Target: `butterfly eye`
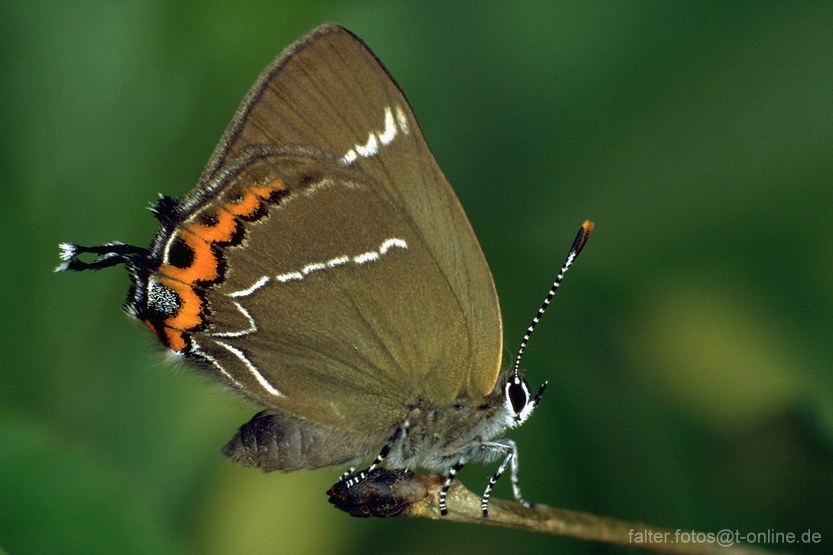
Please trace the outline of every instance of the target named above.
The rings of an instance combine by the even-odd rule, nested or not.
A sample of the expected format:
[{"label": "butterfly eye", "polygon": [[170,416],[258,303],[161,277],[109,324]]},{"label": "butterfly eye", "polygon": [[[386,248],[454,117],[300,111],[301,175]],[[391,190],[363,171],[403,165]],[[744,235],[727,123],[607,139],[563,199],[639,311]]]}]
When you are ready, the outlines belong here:
[{"label": "butterfly eye", "polygon": [[506,400],[516,418],[522,413],[529,402],[529,390],[526,381],[517,375],[512,377],[506,386],[505,391]]}]

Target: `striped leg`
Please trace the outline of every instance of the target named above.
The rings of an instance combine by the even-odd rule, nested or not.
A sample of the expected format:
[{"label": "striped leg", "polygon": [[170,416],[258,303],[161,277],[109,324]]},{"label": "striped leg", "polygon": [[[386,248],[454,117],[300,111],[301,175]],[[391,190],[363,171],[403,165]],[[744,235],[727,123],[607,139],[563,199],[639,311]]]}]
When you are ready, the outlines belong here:
[{"label": "striped leg", "polygon": [[344,471],[339,478],[338,482],[342,482],[348,478],[349,477],[356,473],[357,467],[355,466],[351,466],[348,470]]},{"label": "striped leg", "polygon": [[452,483],[456,475],[463,467],[465,463],[462,460],[450,468],[440,492],[438,504],[440,509],[441,515],[445,516],[447,513],[446,497]]},{"label": "striped leg", "polygon": [[504,457],[499,467],[489,480],[481,499],[481,507],[484,518],[488,518],[488,505],[490,496],[494,486],[501,477],[510,464],[511,480],[515,500],[527,508],[531,505],[522,498],[518,476],[518,458],[516,445],[514,441],[509,439],[505,439],[494,442],[484,443],[483,447],[487,450],[502,453]]},{"label": "striped leg", "polygon": [[340,476],[339,482],[347,480],[347,487],[350,488],[366,479],[367,475],[376,468],[383,463],[390,453],[391,448],[398,443],[401,445],[407,440],[409,424],[409,420],[405,420],[401,425],[397,427],[393,434],[385,444],[370,466],[364,470],[356,473],[356,467],[352,466]]}]

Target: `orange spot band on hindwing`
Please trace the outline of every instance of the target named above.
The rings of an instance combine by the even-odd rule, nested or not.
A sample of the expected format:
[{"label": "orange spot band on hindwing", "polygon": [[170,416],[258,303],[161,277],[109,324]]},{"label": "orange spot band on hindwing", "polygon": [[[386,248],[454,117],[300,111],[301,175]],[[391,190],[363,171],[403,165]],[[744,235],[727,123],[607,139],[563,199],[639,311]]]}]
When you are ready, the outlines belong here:
[{"label": "orange spot band on hindwing", "polygon": [[183,226],[177,233],[176,240],[180,240],[193,256],[188,267],[179,267],[167,261],[158,268],[160,276],[159,283],[175,292],[181,302],[178,311],[159,322],[145,319],[145,324],[161,341],[174,351],[182,351],[188,346],[187,333],[204,323],[204,302],[196,290],[196,285],[201,282],[211,282],[219,279],[222,260],[220,246],[234,241],[242,222],[237,218],[252,219],[259,216],[263,202],[277,200],[277,194],[287,189],[283,181],[277,179],[267,184],[250,186],[236,201],[225,203],[207,219],[210,223],[193,223]]},{"label": "orange spot band on hindwing", "polygon": [[181,330],[186,330],[195,328],[202,323],[202,317],[203,301],[191,285],[183,283],[171,279],[161,278],[160,283],[174,291],[178,295],[181,304],[178,311],[174,314],[166,318],[163,322],[165,326]]},{"label": "orange spot band on hindwing", "polygon": [[144,323],[160,341],[174,351],[181,351],[186,348],[187,344],[185,337],[185,333],[180,330],[168,327],[163,327],[162,333],[164,334],[164,337],[160,336],[159,330],[154,322],[150,320],[145,320]]},{"label": "orange spot band on hindwing", "polygon": [[236,202],[228,203],[223,207],[236,216],[244,218],[252,218],[256,216],[261,207],[262,201],[271,199],[274,193],[286,190],[285,184],[280,180],[275,180],[265,185],[255,185],[246,190]]},{"label": "orange spot band on hindwing", "polygon": [[232,241],[240,225],[239,221],[230,213],[220,209],[214,216],[215,222],[211,224],[195,223],[187,226],[184,230],[197,236],[201,239],[209,243],[227,243]]},{"label": "orange spot band on hindwing", "polygon": [[199,281],[212,281],[219,278],[219,269],[220,261],[211,244],[206,242],[194,234],[179,232],[178,237],[193,254],[193,258],[189,266],[181,268],[169,263],[163,264],[158,271],[168,277],[189,284],[195,284]]}]

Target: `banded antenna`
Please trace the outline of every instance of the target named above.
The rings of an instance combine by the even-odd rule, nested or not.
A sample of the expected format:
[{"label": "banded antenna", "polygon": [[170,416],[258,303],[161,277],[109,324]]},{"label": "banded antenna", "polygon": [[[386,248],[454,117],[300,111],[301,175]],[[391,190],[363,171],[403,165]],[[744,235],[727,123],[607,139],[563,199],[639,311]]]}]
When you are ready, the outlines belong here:
[{"label": "banded antenna", "polygon": [[[519,374],[520,362],[532,334],[552,300],[558,289],[566,273],[581,252],[594,228],[594,223],[589,220],[585,220],[582,224],[567,256],[561,268],[543,302],[530,323],[522,339],[516,355],[513,367],[513,375],[517,378]],[[544,384],[536,397],[540,400],[540,396],[543,391]]]}]

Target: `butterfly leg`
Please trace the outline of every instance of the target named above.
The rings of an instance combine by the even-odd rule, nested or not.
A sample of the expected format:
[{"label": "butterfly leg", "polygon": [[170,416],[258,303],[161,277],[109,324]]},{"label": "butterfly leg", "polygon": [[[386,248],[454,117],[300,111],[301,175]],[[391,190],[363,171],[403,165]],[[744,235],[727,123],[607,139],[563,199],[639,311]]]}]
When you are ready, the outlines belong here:
[{"label": "butterfly leg", "polygon": [[402,424],[397,427],[393,434],[387,441],[377,456],[367,469],[356,473],[356,467],[352,467],[341,475],[339,482],[347,481],[347,487],[349,488],[365,480],[369,473],[373,471],[387,459],[393,446],[397,445],[402,446],[407,439],[409,424],[407,418]]},{"label": "butterfly leg", "polygon": [[518,458],[516,445],[514,441],[507,439],[495,442],[484,443],[483,448],[489,451],[497,452],[504,455],[504,457],[499,467],[489,480],[481,499],[481,508],[484,517],[488,517],[488,505],[490,496],[494,486],[501,477],[505,471],[507,466],[511,466],[511,481],[515,500],[524,506],[529,508],[530,504],[523,499],[520,489],[518,475]]},{"label": "butterfly leg", "polygon": [[439,494],[438,504],[440,509],[441,515],[447,515],[447,507],[446,500],[447,494],[454,479],[459,470],[466,464],[461,460],[449,469],[449,470]]},{"label": "butterfly leg", "polygon": [[340,476],[338,480],[338,482],[342,482],[352,475],[356,472],[357,468],[356,466],[351,466],[348,470],[344,471]]}]

